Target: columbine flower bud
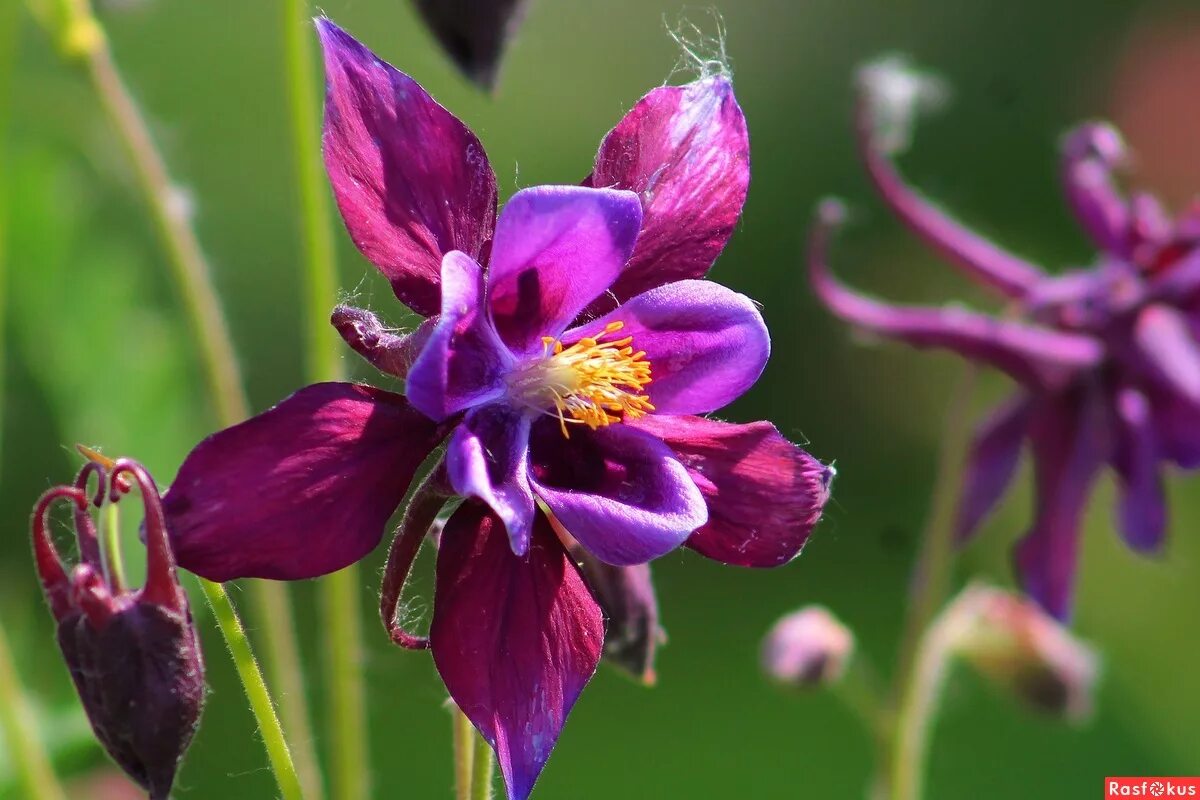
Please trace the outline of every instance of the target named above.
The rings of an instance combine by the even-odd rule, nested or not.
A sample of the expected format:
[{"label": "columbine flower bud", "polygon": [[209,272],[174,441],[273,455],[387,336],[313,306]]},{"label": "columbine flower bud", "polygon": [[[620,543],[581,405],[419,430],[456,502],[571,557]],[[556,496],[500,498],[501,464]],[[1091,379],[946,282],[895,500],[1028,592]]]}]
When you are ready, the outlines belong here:
[{"label": "columbine flower bud", "polygon": [[[178,581],[157,489],[150,475],[138,463],[121,458],[108,470],[98,462],[88,462],[73,486],[58,486],[44,493],[33,512],[32,533],[35,562],[47,601],[57,624],[57,639],[94,732],[111,757],[155,800],[167,799],[179,763],[197,727],[205,695],[203,660],[186,595]],[[140,590],[128,590],[102,566],[96,531],[88,506],[118,501],[129,488],[129,480],[138,485],[144,505],[148,576]],[[47,531],[47,512],[59,499],[73,502],[75,531],[81,560],[68,575]],[[89,497],[86,486],[94,473],[100,483],[94,497]]]},{"label": "columbine flower bud", "polygon": [[956,629],[954,649],[987,678],[1007,688],[1034,709],[1078,722],[1090,715],[1093,703],[1093,691],[1098,673],[1098,659],[1094,651],[1033,603],[1021,597],[989,586],[969,586],[955,602]]},{"label": "columbine flower bud", "polygon": [[854,637],[851,631],[822,606],[812,605],[781,618],[764,639],[761,658],[763,671],[774,680],[789,686],[807,688],[835,683],[842,677],[854,650]]}]

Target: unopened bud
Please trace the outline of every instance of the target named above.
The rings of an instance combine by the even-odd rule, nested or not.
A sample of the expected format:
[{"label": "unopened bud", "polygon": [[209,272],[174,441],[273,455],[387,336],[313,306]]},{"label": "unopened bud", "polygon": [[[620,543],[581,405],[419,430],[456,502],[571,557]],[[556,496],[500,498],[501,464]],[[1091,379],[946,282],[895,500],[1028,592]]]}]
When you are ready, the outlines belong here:
[{"label": "unopened bud", "polygon": [[1011,691],[1024,702],[1037,710],[1073,721],[1082,721],[1092,712],[1094,687],[1099,673],[1098,657],[1093,650],[1035,604],[1020,596],[987,586],[975,585],[967,588],[954,603],[954,650],[987,678]]},{"label": "unopened bud", "polygon": [[[35,508],[32,524],[35,561],[42,586],[57,625],[57,640],[95,735],[116,763],[155,800],[167,800],[180,761],[196,730],[205,697],[204,665],[186,594],[178,581],[157,488],[143,466],[120,458],[109,469],[96,460],[85,465],[74,486],[59,486],[44,494]],[[118,501],[131,484],[138,484],[144,505],[147,575],[143,588],[130,591],[105,571],[89,506]],[[81,562],[68,574],[50,538],[46,518],[51,505],[60,500],[71,501]],[[94,473],[100,485],[93,497],[87,493],[89,479]]]},{"label": "unopened bud", "polygon": [[773,627],[764,640],[761,657],[763,671],[771,678],[784,685],[803,688],[833,684],[840,680],[853,653],[855,643],[853,633],[824,607],[812,605],[781,618]]}]

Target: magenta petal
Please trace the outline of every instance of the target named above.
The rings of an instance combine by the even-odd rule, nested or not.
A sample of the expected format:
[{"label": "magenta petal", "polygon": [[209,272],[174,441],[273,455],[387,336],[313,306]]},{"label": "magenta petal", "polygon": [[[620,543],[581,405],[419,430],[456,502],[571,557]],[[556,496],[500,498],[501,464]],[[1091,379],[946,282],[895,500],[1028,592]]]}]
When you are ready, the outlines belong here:
[{"label": "magenta petal", "polygon": [[557,337],[586,306],[610,287],[621,271],[632,252],[641,222],[641,208],[636,196],[630,192],[569,186],[541,186],[517,192],[506,204],[498,220],[489,268],[489,306],[498,332],[514,352],[542,351],[542,336]]},{"label": "magenta petal", "polygon": [[746,567],[774,567],[786,563],[798,555],[820,517],[829,495],[833,471],[782,436],[771,423],[732,424],[694,416],[671,417],[654,414],[630,424],[663,440],[687,469],[706,500],[710,520],[687,539],[686,546],[719,562]]},{"label": "magenta petal", "polygon": [[958,353],[968,359],[982,361],[1006,372],[1022,383],[1054,389],[1061,388],[1081,370],[1096,366],[1104,357],[1104,345],[1090,336],[1060,332],[1047,328],[1002,320],[957,308],[898,307],[878,302],[848,289],[833,276],[827,266],[828,239],[832,230],[840,223],[843,213],[839,204],[829,201],[822,204],[810,243],[809,265],[811,282],[818,297],[837,316],[872,333],[899,340],[918,347],[941,347]]},{"label": "magenta petal", "polygon": [[1033,527],[1018,544],[1015,554],[1016,564],[1026,592],[1050,614],[1061,620],[1070,618],[1078,556],[1078,540],[1084,507],[1100,467],[1109,460],[1112,445],[1103,404],[1098,397],[1078,391],[1060,397],[1046,398],[1033,409],[1030,432],[1034,460],[1036,489],[1036,514]]},{"label": "magenta petal", "polygon": [[511,800],[525,800],[547,760],[574,703],[596,669],[605,635],[601,610],[542,514],[537,515],[527,558],[514,556],[500,522],[480,504],[467,502],[452,516],[444,530],[438,555],[436,591],[430,638],[435,664],[453,700],[495,749]]},{"label": "magenta petal", "polygon": [[623,670],[636,680],[648,686],[656,683],[655,662],[657,647],[665,642],[666,635],[659,623],[659,610],[649,564],[620,567],[603,563],[579,547],[571,551],[604,614],[606,622],[604,659]]},{"label": "magenta petal", "polygon": [[770,355],[770,336],[756,305],[747,297],[708,280],[686,280],[660,286],[640,294],[604,316],[564,334],[563,342],[568,345],[585,337],[600,337],[608,323],[619,321],[625,325],[615,336],[631,336],[633,349],[645,351],[653,379],[646,392],[658,413],[673,414],[707,413],[723,407],[747,391],[759,377]]},{"label": "magenta petal", "polygon": [[387,521],[404,496],[416,470],[438,441],[437,427],[398,395],[368,387],[342,383],[325,383],[305,387],[265,413],[206,438],[188,455],[162,503],[179,566],[213,581],[252,577],[291,580],[310,578],[333,572],[359,560],[378,544]]},{"label": "magenta petal", "polygon": [[1117,507],[1119,526],[1124,539],[1130,547],[1144,552],[1157,550],[1162,544],[1167,522],[1166,502],[1159,463],[1158,436],[1154,427],[1149,400],[1135,389],[1126,388],[1118,392],[1115,399],[1116,415],[1116,444],[1113,462],[1118,478],[1120,492]]},{"label": "magenta petal", "polygon": [[1129,205],[1114,184],[1112,170],[1121,165],[1126,156],[1124,144],[1118,131],[1110,125],[1102,123],[1086,123],[1068,133],[1064,138],[1062,150],[1062,177],[1067,199],[1085,231],[1106,251],[1123,256],[1129,256],[1131,219]]},{"label": "magenta petal", "polygon": [[1012,481],[1030,420],[1030,401],[1027,395],[1022,394],[1000,407],[977,431],[971,443],[965,471],[956,527],[956,536],[960,542],[965,542],[977,531],[980,524],[991,512]]},{"label": "magenta petal", "polygon": [[440,265],[444,254],[457,249],[479,259],[493,231],[496,209],[496,181],[482,144],[462,122],[431,98],[415,81],[378,58],[359,42],[324,17],[316,21],[324,53],[327,90],[323,140],[325,164],[343,220],[358,249],[388,278],[398,299],[426,317],[437,312]]},{"label": "magenta petal", "polygon": [[[658,88],[645,95],[602,141],[589,182],[593,186],[633,190],[641,198],[644,214],[642,230],[630,264],[613,287],[613,300],[621,301],[666,282],[703,277],[724,248],[740,216],[749,184],[749,143],[745,120],[728,77],[712,76],[684,86]],[[607,311],[611,304],[597,310]]]},{"label": "magenta petal", "polygon": [[504,393],[506,375],[513,362],[512,355],[498,338],[484,307],[484,280],[482,268],[471,257],[459,252],[451,252],[443,259],[441,312],[421,352],[407,374],[406,393],[413,405],[433,419],[443,420],[455,413],[499,397]]},{"label": "magenta petal", "polygon": [[514,554],[522,556],[527,552],[535,510],[534,499],[527,476],[530,420],[527,416],[503,404],[492,404],[471,410],[456,429],[448,444],[446,458],[447,471],[454,490],[460,495],[478,499],[488,504],[506,526]]},{"label": "magenta petal", "polygon": [[1155,429],[1158,435],[1158,445],[1164,455],[1183,469],[1200,469],[1200,408],[1171,392],[1158,392],[1151,396]]},{"label": "magenta petal", "polygon": [[1193,404],[1200,406],[1200,345],[1194,337],[1187,318],[1182,312],[1170,306],[1157,304],[1145,307],[1139,314],[1134,327],[1133,338],[1140,358],[1169,389]]},{"label": "magenta petal", "polygon": [[570,439],[564,439],[556,420],[545,419],[534,423],[531,441],[532,486],[536,495],[545,503],[566,531],[594,556],[607,563],[622,566],[647,562],[675,549],[708,520],[704,499],[688,472],[664,443],[623,423],[592,431],[573,426]]}]

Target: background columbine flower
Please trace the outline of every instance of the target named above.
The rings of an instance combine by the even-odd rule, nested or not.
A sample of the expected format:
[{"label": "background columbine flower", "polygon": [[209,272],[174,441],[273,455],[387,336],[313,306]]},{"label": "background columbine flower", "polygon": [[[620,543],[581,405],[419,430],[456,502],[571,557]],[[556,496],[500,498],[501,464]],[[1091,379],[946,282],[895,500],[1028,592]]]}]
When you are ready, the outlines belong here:
[{"label": "background columbine flower", "polygon": [[[451,696],[496,750],[511,798],[526,798],[580,692],[596,668],[606,633],[602,613],[583,576],[593,579],[620,641],[608,649],[622,664],[646,678],[660,633],[646,562],[682,544],[718,560],[749,566],[776,566],[797,555],[827,497],[829,471],[765,422],[738,426],[693,415],[719,409],[750,387],[767,361],[769,338],[758,311],[747,298],[703,279],[739,218],[748,182],[747,134],[730,82],[721,76],[652,91],[605,138],[586,186],[536,187],[514,195],[497,219],[495,177],[477,137],[417,85],[325,19],[319,21],[328,85],[324,138],[325,163],[346,227],[361,251],[389,280],[398,298],[429,319],[407,338],[392,334],[369,311],[336,308],[332,322],[350,345],[381,370],[406,379],[408,397],[350,383],[309,386],[258,417],[210,437],[189,454],[165,500],[181,565],[211,579],[313,577],[349,565],[375,547],[423,459],[445,439],[447,456],[413,495],[390,556],[381,599],[383,619],[397,644],[430,649]],[[440,536],[434,614],[428,640],[405,632],[395,620],[396,605],[415,552],[451,495],[471,497],[450,516]]]},{"label": "background columbine flower", "polygon": [[849,291],[832,277],[826,266],[827,238],[843,215],[837,203],[824,203],[811,245],[811,276],[819,297],[838,316],[875,333],[917,345],[943,347],[1005,371],[1022,385],[1020,391],[988,420],[976,435],[965,479],[959,518],[959,536],[968,537],[1003,495],[1013,475],[1022,446],[1029,443],[1034,462],[1037,513],[1032,528],[1017,547],[1016,561],[1027,591],[1057,618],[1069,616],[1076,566],[1079,520],[1095,479],[1107,464],[1119,480],[1118,526],[1128,545],[1141,552],[1160,547],[1167,519],[1161,477],[1167,463],[1190,469],[1200,466],[1200,345],[1197,341],[1200,290],[1200,216],[1194,208],[1172,222],[1152,196],[1137,192],[1128,198],[1116,189],[1111,172],[1125,157],[1121,139],[1109,125],[1085,124],[1064,137],[1062,177],[1069,203],[1100,253],[1091,267],[1052,276],[961,226],[905,185],[890,158],[889,145],[900,141],[886,123],[897,121],[897,107],[927,95],[916,89],[922,78],[893,62],[863,70],[857,126],[862,156],[879,193],[903,223],[966,274],[1007,298],[1022,320],[994,318],[958,308],[901,308],[880,303]]},{"label": "background columbine flower", "polygon": [[[32,536],[36,568],[57,627],[57,640],[97,739],[122,769],[149,793],[150,800],[167,800],[178,766],[198,726],[206,692],[203,660],[186,593],[179,584],[156,485],[142,466],[125,458],[115,462],[110,473],[97,463],[86,464],[73,486],[54,487],[40,498],[33,513]],[[130,477],[138,484],[145,510],[144,530],[147,549],[146,581],[141,589],[131,590],[102,565],[101,550],[89,509],[88,482],[93,473],[97,478],[95,506],[118,501]],[[50,537],[46,518],[51,506],[62,499],[73,505],[75,533],[81,560],[68,575]]]}]

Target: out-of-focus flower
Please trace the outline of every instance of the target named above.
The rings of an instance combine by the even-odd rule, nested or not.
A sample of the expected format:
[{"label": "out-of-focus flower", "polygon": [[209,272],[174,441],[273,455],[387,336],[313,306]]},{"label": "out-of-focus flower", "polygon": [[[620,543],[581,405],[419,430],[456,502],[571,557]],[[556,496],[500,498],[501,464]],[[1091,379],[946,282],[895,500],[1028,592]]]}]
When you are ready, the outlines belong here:
[{"label": "out-of-focus flower", "polygon": [[801,688],[811,688],[832,684],[841,679],[853,654],[855,643],[853,633],[823,606],[810,605],[783,617],[769,631],[763,643],[761,657],[762,670],[773,680],[786,686]]},{"label": "out-of-focus flower", "polygon": [[[739,425],[703,418],[749,389],[766,363],[770,342],[758,310],[747,298],[702,279],[722,249],[741,213],[749,177],[747,129],[729,81],[721,75],[651,92],[607,135],[584,186],[537,187],[517,193],[498,216],[495,177],[479,139],[415,83],[328,21],[319,20],[328,85],[324,138],[325,161],[342,217],[359,250],[388,278],[398,299],[429,319],[407,338],[388,331],[369,311],[336,308],[332,322],[351,346],[377,368],[406,380],[407,396],[340,382],[307,387],[255,419],[214,435],[189,454],[164,502],[181,565],[210,579],[311,577],[343,568],[373,550],[422,461],[445,439],[446,455],[410,502],[385,572],[380,611],[395,643],[429,649],[453,699],[495,748],[512,799],[527,797],[576,699],[596,667],[606,635],[600,607],[563,542],[567,538],[606,568],[587,567],[589,578],[613,620],[608,653],[646,679],[659,629],[646,562],[683,545],[728,564],[763,567],[785,564],[801,550],[825,503],[831,472],[765,422]],[[440,537],[434,612],[429,639],[411,635],[394,619],[400,593],[418,548],[450,495],[469,498],[448,519]]]},{"label": "out-of-focus flower", "polygon": [[922,347],[941,347],[1008,373],[1022,388],[977,431],[965,476],[959,519],[959,538],[968,538],[1007,490],[1023,446],[1028,443],[1034,462],[1037,517],[1016,551],[1016,563],[1027,592],[1060,620],[1070,615],[1081,517],[1094,481],[1106,465],[1113,469],[1119,482],[1118,526],[1129,546],[1141,552],[1158,550],[1167,524],[1161,476],[1168,463],[1192,470],[1200,464],[1200,209],[1193,208],[1174,220],[1146,193],[1123,194],[1115,187],[1113,171],[1126,157],[1121,138],[1110,125],[1086,123],[1063,137],[1062,177],[1068,202],[1099,252],[1092,266],[1053,276],[965,228],[904,184],[886,145],[895,135],[880,136],[878,110],[895,119],[893,88],[919,82],[919,76],[894,65],[864,69],[857,124],[862,156],[881,197],[908,228],[971,278],[1007,298],[1018,319],[987,316],[957,307],[896,307],[857,294],[836,281],[826,266],[828,240],[843,214],[834,201],[823,203],[810,245],[811,280],[820,299],[838,316],[871,332]]},{"label": "out-of-focus flower", "polygon": [[1099,661],[1095,652],[1037,606],[1014,594],[983,585],[972,585],[963,591],[948,610],[953,628],[952,649],[984,676],[1013,693],[1025,703],[1036,710],[1072,721],[1081,721],[1091,715],[1095,685],[1099,671]]},{"label": "out-of-focus flower", "polygon": [[[57,640],[96,736],[116,763],[155,800],[165,800],[169,795],[178,766],[198,726],[205,695],[203,659],[185,591],[179,584],[157,488],[149,474],[138,463],[120,458],[109,472],[97,462],[88,462],[72,486],[59,486],[46,492],[35,507],[32,523],[34,557],[41,583],[57,625]],[[148,572],[142,589],[128,590],[104,566],[89,503],[117,502],[131,480],[138,485],[144,506]],[[75,531],[81,560],[68,575],[47,530],[47,512],[60,499],[73,503]],[[99,481],[94,498],[87,496],[89,479],[94,473]]]},{"label": "out-of-focus flower", "polygon": [[446,52],[467,77],[485,89],[491,89],[496,81],[502,56],[510,40],[516,33],[523,19],[527,0],[414,0],[417,9]]}]

